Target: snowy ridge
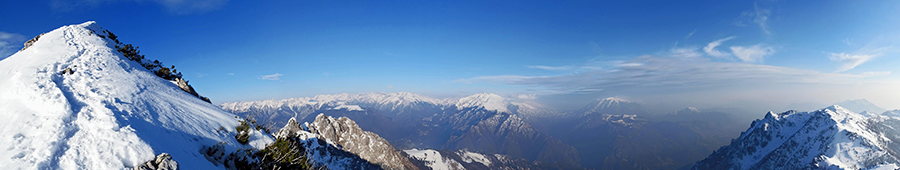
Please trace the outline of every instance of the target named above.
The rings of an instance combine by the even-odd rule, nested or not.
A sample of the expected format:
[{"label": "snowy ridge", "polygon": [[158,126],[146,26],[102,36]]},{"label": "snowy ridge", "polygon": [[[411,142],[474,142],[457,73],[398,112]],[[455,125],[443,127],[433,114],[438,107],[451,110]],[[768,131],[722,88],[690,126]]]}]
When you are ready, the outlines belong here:
[{"label": "snowy ridge", "polygon": [[[0,151],[0,169],[120,169],[133,167],[148,160],[154,159],[158,153],[169,153],[182,169],[219,169],[199,153],[201,147],[223,142],[226,149],[233,150],[243,147],[234,138],[234,132],[216,130],[220,128],[232,129],[238,125],[238,121],[233,114],[226,112],[183,91],[173,83],[158,77],[136,62],[127,59],[114,49],[114,41],[97,35],[108,36],[100,26],[91,21],[82,24],[65,26],[45,34],[31,46],[5,59],[0,62],[0,99],[0,115],[5,116],[0,122],[0,147],[7,148]],[[260,133],[251,133],[251,146],[258,149],[272,139]],[[69,74],[59,74],[66,69],[74,70]]]},{"label": "snowy ridge", "polygon": [[294,98],[278,100],[273,99],[260,101],[234,102],[219,104],[222,109],[236,113],[242,113],[251,112],[255,110],[289,110],[305,114],[295,115],[292,117],[305,117],[312,113],[312,111],[322,109],[339,109],[344,105],[352,107],[347,109],[356,110],[352,105],[360,106],[359,110],[363,110],[367,107],[374,107],[380,110],[389,111],[400,110],[410,108],[415,108],[423,104],[444,108],[454,105],[458,110],[483,107],[487,110],[501,112],[511,112],[510,107],[514,105],[517,109],[511,111],[532,115],[546,111],[531,105],[520,102],[512,102],[496,94],[484,93],[472,95],[457,99],[452,98],[438,99],[426,97],[416,94],[405,92],[398,93],[371,93],[324,95],[319,95],[312,97]]},{"label": "snowy ridge", "polygon": [[286,126],[273,135],[278,138],[285,138],[296,137],[300,139],[301,144],[305,149],[309,162],[315,166],[320,167],[324,166],[333,169],[378,169],[379,167],[358,156],[343,150],[340,145],[337,144],[330,140],[324,140],[320,135],[312,133],[303,129],[295,119],[290,119]]},{"label": "snowy ridge", "polygon": [[437,99],[426,97],[416,94],[405,92],[398,93],[367,93],[351,94],[319,95],[312,97],[294,98],[278,100],[273,99],[260,101],[236,102],[220,104],[220,106],[234,112],[245,112],[254,108],[264,109],[269,108],[310,108],[316,110],[329,105],[333,105],[352,104],[356,105],[365,104],[383,106],[394,109],[416,104],[417,103],[429,103],[437,105],[448,105],[449,99]]},{"label": "snowy ridge", "polygon": [[[317,152],[331,148],[336,148],[359,156],[360,158],[372,163],[381,165],[385,169],[395,169],[399,170],[408,169],[417,169],[407,158],[403,156],[386,141],[377,134],[363,130],[352,120],[346,117],[336,118],[319,114],[316,118],[314,122],[305,122],[301,128],[295,119],[290,119],[286,126],[276,133],[276,137],[289,137],[296,136],[303,140],[312,141],[322,141],[328,145],[316,146],[312,148],[307,148],[307,152]],[[336,162],[330,161],[336,157],[331,154],[322,154],[313,156],[319,164],[334,163]],[[345,165],[339,165],[343,167],[349,167]],[[327,166],[331,168],[336,166]],[[346,161],[337,161],[340,162],[348,162]]]},{"label": "snowy ridge", "polygon": [[645,112],[639,104],[635,102],[619,98],[613,97],[607,97],[609,98],[597,99],[591,104],[582,109],[583,115],[598,114],[641,114]]},{"label": "snowy ridge", "polygon": [[425,168],[436,170],[460,170],[467,169],[471,170],[478,169],[483,169],[485,170],[492,169],[517,170],[522,169],[542,169],[532,162],[522,159],[511,159],[509,156],[500,154],[484,154],[463,150],[454,151],[425,149],[408,149],[402,151],[412,160],[420,162],[424,164]]},{"label": "snowy ridge", "polygon": [[722,147],[707,158],[695,164],[694,169],[770,169],[774,168],[801,169],[819,169],[823,168],[858,169],[900,165],[896,153],[896,148],[888,147],[898,142],[897,133],[894,126],[900,125],[900,121],[879,116],[869,118],[864,115],[853,112],[836,105],[824,109],[808,112],[800,112],[790,111],[778,114],[770,112],[762,119],[754,121],[750,128],[728,146]]},{"label": "snowy ridge", "polygon": [[495,94],[485,93],[480,93],[482,94],[477,94],[465,97],[458,100],[455,104],[456,107],[462,109],[462,108],[483,107],[487,110],[491,111],[504,112],[509,112],[508,107],[510,103],[504,98],[500,96]]},{"label": "snowy ridge", "polygon": [[427,150],[411,149],[407,150],[402,150],[411,157],[424,162],[426,166],[434,170],[464,170],[465,168],[460,163],[455,160],[451,159],[441,155],[441,153],[435,150],[425,149]]}]

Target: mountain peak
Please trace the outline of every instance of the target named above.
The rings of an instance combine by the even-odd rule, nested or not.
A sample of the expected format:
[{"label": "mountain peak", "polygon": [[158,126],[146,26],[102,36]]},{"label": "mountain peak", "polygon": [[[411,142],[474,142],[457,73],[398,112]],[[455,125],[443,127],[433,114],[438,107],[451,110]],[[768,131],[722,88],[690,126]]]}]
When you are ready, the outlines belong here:
[{"label": "mountain peak", "polygon": [[455,105],[458,108],[483,107],[487,110],[495,111],[500,112],[509,112],[508,107],[509,101],[499,95],[491,93],[479,93],[481,94],[476,94],[465,97],[459,99]]},{"label": "mountain peak", "polygon": [[869,118],[864,115],[850,111],[838,105],[833,105],[822,109],[808,112],[802,112],[790,111],[778,114],[769,112],[764,119],[753,122],[750,128],[744,132],[729,145],[721,148],[705,159],[696,163],[694,169],[843,169],[868,169],[886,166],[896,167],[900,162],[894,154],[898,151],[889,144],[899,142],[894,138],[883,137],[896,135],[894,131],[882,129],[893,129],[900,120],[890,119]]},{"label": "mountain peak", "polygon": [[680,110],[675,113],[677,115],[685,114],[700,113],[700,112],[697,108],[693,107],[687,107],[687,108]]},{"label": "mountain peak", "polygon": [[834,104],[835,105],[839,105],[850,111],[857,113],[864,111],[867,111],[877,113],[881,113],[887,110],[885,109],[880,107],[870,102],[866,99],[854,99],[852,100],[847,100]]},{"label": "mountain peak", "polygon": [[608,97],[606,98],[598,99],[589,105],[582,109],[584,115],[595,114],[593,113],[608,114],[641,114],[645,113],[641,105],[636,102],[630,101],[625,99],[613,97]]}]

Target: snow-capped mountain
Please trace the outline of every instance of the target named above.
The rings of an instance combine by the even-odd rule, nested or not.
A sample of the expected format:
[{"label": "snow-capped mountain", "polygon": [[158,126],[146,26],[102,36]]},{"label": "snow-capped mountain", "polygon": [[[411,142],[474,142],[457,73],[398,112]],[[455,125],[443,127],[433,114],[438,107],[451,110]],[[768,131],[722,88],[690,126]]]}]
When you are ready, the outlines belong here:
[{"label": "snow-capped mountain", "polygon": [[[569,167],[578,167],[578,159],[574,148],[534,129],[522,117],[524,113],[532,114],[541,112],[539,108],[524,103],[514,102],[495,94],[477,94],[457,99],[432,99],[409,93],[364,93],[353,95],[344,94],[338,95],[321,95],[310,98],[300,98],[251,102],[227,103],[220,106],[241,116],[254,117],[262,123],[283,124],[292,117],[302,121],[314,121],[314,114],[323,113],[329,116],[347,117],[356,121],[361,128],[373,131],[386,139],[397,148],[433,148],[453,150],[468,149],[472,151],[493,154],[505,154],[515,158],[525,158],[533,161],[540,160],[548,166]],[[402,96],[400,97],[382,97],[384,96]],[[358,110],[350,106],[359,106]],[[385,98],[398,100],[381,100]]]},{"label": "snow-capped mountain", "polygon": [[512,159],[505,155],[497,154],[484,154],[463,150],[454,151],[426,149],[408,149],[403,151],[408,157],[424,169],[441,170],[492,170],[496,169],[505,170],[525,170],[544,169],[531,162],[524,159]]},{"label": "snow-capped mountain", "polygon": [[598,99],[593,102],[582,109],[581,113],[584,115],[595,114],[603,114],[620,115],[624,114],[639,115],[645,115],[646,112],[641,105],[635,102],[619,98],[613,97],[607,97],[609,98]]},{"label": "snow-capped mountain", "polygon": [[859,112],[867,111],[873,113],[882,113],[886,111],[886,109],[879,107],[865,99],[857,99],[853,100],[849,100],[843,101],[832,105],[837,105],[841,106],[846,109],[856,113],[861,113]]},{"label": "snow-capped mountain", "polygon": [[892,117],[900,117],[900,109],[896,109],[894,110],[889,110],[882,113],[881,115]]},{"label": "snow-capped mountain", "polygon": [[176,82],[161,78],[137,62],[127,58],[114,47],[120,43],[110,33],[93,21],[62,27],[36,37],[22,50],[0,62],[0,113],[4,118],[0,120],[0,149],[0,169],[123,169],[139,166],[145,162],[156,159],[157,155],[177,161],[177,167],[184,169],[221,169],[199,154],[202,147],[220,143],[225,150],[236,150],[240,148],[261,148],[273,139],[257,131],[251,131],[249,146],[239,144],[230,130],[239,125],[238,119],[232,114],[204,101],[180,88]]},{"label": "snow-capped mountain", "polygon": [[465,108],[482,107],[488,111],[505,112],[509,112],[508,108],[510,103],[506,99],[501,96],[494,94],[484,93],[480,93],[482,94],[477,94],[461,98],[455,103],[455,106],[460,109]]},{"label": "snow-capped mountain", "polygon": [[768,112],[764,118],[754,121],[749,128],[727,146],[721,148],[694,165],[694,169],[873,169],[877,168],[894,169],[900,168],[900,154],[900,133],[895,129],[900,127],[900,118],[875,115],[868,117],[836,105],[822,109],[808,112],[801,112],[791,111],[780,113]]},{"label": "snow-capped mountain", "polygon": [[[399,153],[389,142],[382,138],[377,134],[363,130],[352,120],[346,117],[336,118],[319,114],[313,122],[305,122],[302,127],[295,119],[290,119],[288,123],[280,130],[275,135],[279,138],[298,137],[302,140],[309,141],[306,150],[312,154],[312,160],[326,165],[331,168],[342,167],[351,167],[346,165],[327,165],[330,164],[352,162],[360,162],[358,161],[335,161],[331,158],[341,157],[340,154],[325,152],[337,148],[359,156],[358,157],[374,164],[380,165],[384,169],[409,170],[419,169],[410,162],[408,158]],[[329,145],[314,145],[317,141],[324,141]],[[352,159],[352,156],[341,159]]]}]

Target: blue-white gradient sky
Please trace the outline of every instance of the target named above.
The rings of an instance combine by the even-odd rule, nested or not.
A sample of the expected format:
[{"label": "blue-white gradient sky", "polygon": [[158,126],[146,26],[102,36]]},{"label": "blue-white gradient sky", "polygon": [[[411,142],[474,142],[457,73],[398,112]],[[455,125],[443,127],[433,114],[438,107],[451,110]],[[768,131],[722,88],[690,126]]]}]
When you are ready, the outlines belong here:
[{"label": "blue-white gradient sky", "polygon": [[93,20],[118,35],[123,42],[138,45],[147,57],[175,65],[200,93],[220,102],[302,97],[323,94],[374,92],[411,92],[439,98],[464,96],[482,92],[495,93],[519,100],[528,100],[559,107],[579,107],[593,99],[614,96],[652,104],[707,107],[756,106],[774,111],[797,102],[833,103],[849,99],[864,98],[890,110],[900,106],[900,1],[563,1],[541,2],[519,1],[267,1],[190,0],[36,0],[32,1],[0,1],[0,58],[12,55],[29,38],[62,26]]}]

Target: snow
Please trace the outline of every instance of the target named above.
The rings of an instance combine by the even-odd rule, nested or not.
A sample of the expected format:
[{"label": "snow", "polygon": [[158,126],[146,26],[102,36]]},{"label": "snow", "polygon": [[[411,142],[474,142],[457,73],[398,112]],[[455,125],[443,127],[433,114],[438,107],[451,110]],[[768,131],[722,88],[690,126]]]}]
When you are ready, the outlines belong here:
[{"label": "snow", "polygon": [[479,107],[483,107],[487,110],[501,112],[509,112],[508,108],[509,102],[501,96],[495,94],[485,93],[480,93],[482,94],[477,94],[465,97],[458,100],[455,106],[460,109],[464,108]]},{"label": "snow", "polygon": [[478,162],[488,167],[490,167],[491,163],[492,163],[488,158],[481,154],[467,151],[461,151],[459,155],[466,163],[472,163],[473,161]]},{"label": "snow", "polygon": [[415,149],[402,150],[413,158],[424,161],[426,165],[434,170],[445,170],[462,169],[466,169],[459,164],[459,163],[452,159],[448,159],[441,155],[439,151],[428,149],[423,150]]},{"label": "snow", "polygon": [[893,170],[900,169],[900,166],[899,166],[895,164],[886,164],[884,165],[880,165],[867,169],[870,170]]},{"label": "snow", "polygon": [[360,106],[356,105],[341,105],[334,107],[327,110],[339,110],[356,111],[365,111]]},{"label": "snow", "polygon": [[[133,167],[137,164],[153,159],[160,153],[169,153],[182,169],[221,169],[208,161],[199,152],[202,146],[210,146],[224,141],[227,150],[233,150],[244,147],[260,148],[273,139],[257,131],[253,134],[250,147],[237,144],[232,131],[238,125],[238,121],[233,114],[228,113],[185,92],[173,84],[156,76],[135,62],[125,58],[113,48],[114,41],[96,35],[105,35],[102,28],[93,21],[81,24],[61,27],[44,35],[32,46],[5,59],[0,62],[0,99],[0,133],[0,152],[0,165],[0,169],[120,169]],[[74,73],[62,75],[58,73],[67,68],[75,69]],[[230,131],[216,131],[220,126]]]},{"label": "snow", "polygon": [[[867,114],[856,113],[837,105],[810,112],[799,112],[790,111],[779,114],[769,112],[764,119],[754,121],[750,128],[738,138],[732,141],[732,144],[717,151],[713,155],[723,156],[726,158],[714,158],[701,161],[697,164],[711,164],[725,163],[734,165],[738,169],[749,169],[753,168],[766,169],[778,167],[789,169],[801,169],[814,167],[824,169],[852,169],[875,168],[890,168],[896,166],[897,160],[888,153],[886,142],[892,141],[881,130],[870,129],[872,124],[889,118],[882,116]],[[716,162],[705,162],[712,159]]]}]

